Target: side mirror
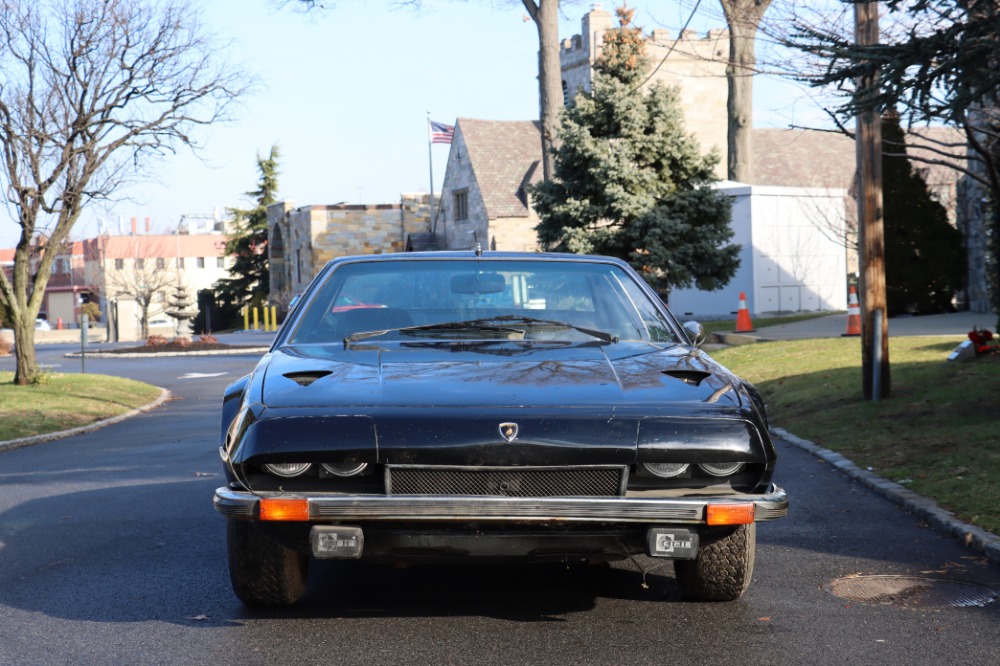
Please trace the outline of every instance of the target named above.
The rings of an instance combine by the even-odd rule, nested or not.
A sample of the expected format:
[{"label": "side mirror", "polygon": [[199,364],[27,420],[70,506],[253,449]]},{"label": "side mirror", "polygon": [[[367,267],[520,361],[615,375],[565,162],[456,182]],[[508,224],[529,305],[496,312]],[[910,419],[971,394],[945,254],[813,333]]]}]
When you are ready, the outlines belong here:
[{"label": "side mirror", "polygon": [[696,321],[688,321],[683,324],[683,327],[687,334],[692,344],[699,347],[704,343],[707,337],[706,331],[703,325]]}]

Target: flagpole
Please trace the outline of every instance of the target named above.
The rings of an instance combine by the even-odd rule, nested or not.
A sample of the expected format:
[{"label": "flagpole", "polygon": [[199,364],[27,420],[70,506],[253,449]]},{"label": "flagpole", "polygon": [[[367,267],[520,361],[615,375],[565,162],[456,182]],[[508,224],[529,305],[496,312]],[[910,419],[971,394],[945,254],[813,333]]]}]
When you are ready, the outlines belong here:
[{"label": "flagpole", "polygon": [[432,130],[430,118],[429,117],[430,113],[428,110],[427,115],[428,149],[430,182],[430,207],[432,227],[431,231],[433,234],[436,230],[436,222],[434,196],[433,164],[432,157]]}]

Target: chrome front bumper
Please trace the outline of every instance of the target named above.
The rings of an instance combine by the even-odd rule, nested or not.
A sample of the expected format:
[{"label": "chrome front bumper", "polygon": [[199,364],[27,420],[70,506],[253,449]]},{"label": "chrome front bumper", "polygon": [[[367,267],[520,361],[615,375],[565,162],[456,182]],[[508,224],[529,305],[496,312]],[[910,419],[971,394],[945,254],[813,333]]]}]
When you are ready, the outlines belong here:
[{"label": "chrome front bumper", "polygon": [[309,507],[309,520],[318,522],[371,521],[467,522],[598,523],[644,523],[705,524],[706,506],[723,504],[754,504],[754,519],[759,522],[780,519],[788,513],[787,492],[773,484],[766,493],[755,495],[674,497],[656,499],[620,497],[597,498],[563,497],[521,498],[481,496],[407,496],[265,493],[256,494],[223,487],[217,489],[214,498],[214,509],[228,518],[258,519],[258,502],[260,498],[291,499],[307,499]]}]

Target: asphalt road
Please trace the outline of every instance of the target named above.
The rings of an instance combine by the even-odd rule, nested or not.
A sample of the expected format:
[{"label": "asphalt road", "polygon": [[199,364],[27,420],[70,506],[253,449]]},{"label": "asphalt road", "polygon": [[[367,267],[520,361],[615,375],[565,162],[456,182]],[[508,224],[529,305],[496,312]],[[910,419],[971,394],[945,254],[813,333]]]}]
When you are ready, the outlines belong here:
[{"label": "asphalt road", "polygon": [[[1000,651],[1000,601],[981,607],[914,607],[905,603],[865,604],[832,595],[823,586],[852,574],[902,574],[978,583],[1000,589],[1000,567],[991,565],[813,457],[782,443],[776,481],[788,489],[793,506],[788,519],[760,525],[754,585],[741,601],[722,604],[681,603],[670,566],[641,557],[646,579],[630,561],[607,567],[524,566],[393,567],[327,562],[313,568],[310,591],[297,608],[278,612],[251,612],[230,591],[225,561],[224,521],[211,508],[212,491],[221,481],[217,449],[219,396],[224,385],[253,367],[254,357],[230,357],[88,360],[87,371],[130,376],[171,389],[175,398],[157,410],[87,435],[0,453],[0,665],[45,664],[720,664],[882,664],[886,665],[997,664]],[[39,347],[41,362],[72,373],[79,362],[60,357],[63,349]],[[0,371],[12,368],[11,359],[0,359]]]}]

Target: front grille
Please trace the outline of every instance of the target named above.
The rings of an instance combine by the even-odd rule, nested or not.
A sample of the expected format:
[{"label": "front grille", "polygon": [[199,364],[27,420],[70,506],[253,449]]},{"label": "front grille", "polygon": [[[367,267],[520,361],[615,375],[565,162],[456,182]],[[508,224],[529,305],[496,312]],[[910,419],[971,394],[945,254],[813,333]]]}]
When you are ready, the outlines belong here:
[{"label": "front grille", "polygon": [[626,484],[628,468],[621,466],[601,466],[564,468],[542,467],[453,467],[387,466],[386,471],[386,486],[388,495],[443,495],[466,496],[541,497],[576,496],[623,496]]}]

